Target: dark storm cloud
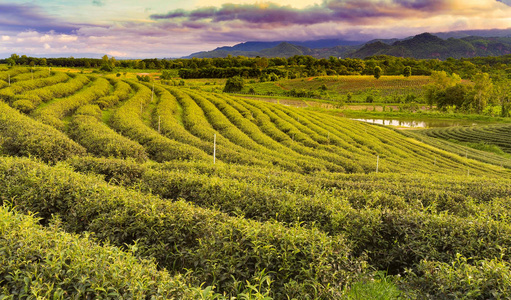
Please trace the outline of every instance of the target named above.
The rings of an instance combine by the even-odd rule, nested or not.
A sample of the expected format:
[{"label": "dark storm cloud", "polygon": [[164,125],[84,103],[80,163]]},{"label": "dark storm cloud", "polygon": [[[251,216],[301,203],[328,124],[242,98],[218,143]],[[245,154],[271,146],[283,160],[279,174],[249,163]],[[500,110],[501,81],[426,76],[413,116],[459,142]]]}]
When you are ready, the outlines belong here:
[{"label": "dark storm cloud", "polygon": [[34,30],[40,32],[46,32],[53,31],[59,33],[69,34],[80,28],[76,25],[64,23],[47,16],[48,15],[36,6],[27,4],[0,4],[0,31],[11,32],[20,32],[30,30]]}]

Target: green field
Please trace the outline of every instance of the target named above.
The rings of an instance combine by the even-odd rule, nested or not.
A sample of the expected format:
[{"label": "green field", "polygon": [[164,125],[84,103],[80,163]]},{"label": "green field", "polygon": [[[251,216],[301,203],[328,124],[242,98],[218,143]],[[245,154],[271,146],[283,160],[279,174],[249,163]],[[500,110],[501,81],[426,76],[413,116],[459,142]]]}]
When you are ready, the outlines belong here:
[{"label": "green field", "polygon": [[[298,108],[215,92],[224,85],[218,80],[187,80],[185,86],[145,83],[122,77],[45,71],[33,76],[22,69],[0,70],[0,200],[4,206],[0,210],[0,298],[85,298],[292,299],[426,299],[465,298],[472,299],[507,298],[511,295],[510,267],[511,227],[511,161],[507,147],[511,139],[505,131],[509,125],[478,126],[468,133],[460,129],[403,132],[346,119],[320,110]],[[412,92],[428,78],[379,78],[341,76],[276,82],[286,88],[316,88],[325,83],[328,92],[340,94],[352,88],[354,94],[372,85],[381,95]],[[466,147],[483,136],[503,150],[504,154]],[[10,86],[3,84],[5,76],[13,79]],[[253,85],[265,88],[274,82]]]},{"label": "green field", "polygon": [[[334,103],[342,101],[356,103],[367,102],[368,95],[372,97],[374,103],[394,103],[417,102],[424,102],[423,86],[429,83],[430,81],[428,76],[413,76],[406,78],[402,76],[383,76],[379,79],[376,79],[372,76],[353,75],[349,76],[342,76],[326,76],[292,79],[280,79],[276,81],[261,82],[255,79],[249,80],[245,80],[245,86],[241,93],[246,94],[282,96],[290,96],[291,91],[306,93],[315,93],[312,97],[329,101]],[[224,79],[189,79],[185,81],[191,86],[200,88],[205,91],[212,92],[220,92],[223,88]],[[347,101],[347,94],[351,93],[351,100]],[[303,96],[307,99],[311,96]]]}]

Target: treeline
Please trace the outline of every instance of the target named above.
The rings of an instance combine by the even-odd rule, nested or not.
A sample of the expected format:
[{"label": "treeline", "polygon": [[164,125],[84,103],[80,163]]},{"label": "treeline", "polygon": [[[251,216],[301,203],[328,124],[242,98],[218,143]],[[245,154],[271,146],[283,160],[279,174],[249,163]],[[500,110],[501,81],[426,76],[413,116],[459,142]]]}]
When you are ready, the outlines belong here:
[{"label": "treeline", "polygon": [[463,83],[460,76],[455,73],[449,74],[444,71],[434,71],[431,76],[432,82],[426,86],[426,100],[430,106],[435,105],[441,110],[454,112],[459,111],[470,113],[487,114],[487,115],[507,117],[511,116],[511,87],[509,83],[509,79],[496,76],[492,79],[489,73],[478,73],[472,77],[469,84]]},{"label": "treeline", "polygon": [[273,74],[279,77],[283,77],[287,78],[289,73],[286,69],[269,68],[263,69],[252,68],[244,67],[233,67],[227,68],[207,67],[209,68],[193,69],[180,69],[178,73],[180,77],[184,79],[203,78],[229,78],[233,77],[238,76],[246,78],[259,78],[262,76],[267,77],[265,76]]},{"label": "treeline", "polygon": [[456,59],[450,58],[444,61],[436,59],[420,59],[396,57],[385,55],[374,56],[363,59],[351,58],[341,59],[334,57],[318,59],[308,55],[297,55],[287,58],[276,57],[272,58],[260,57],[250,58],[242,56],[221,58],[164,59],[117,60],[113,57],[104,56],[100,59],[84,58],[36,58],[23,55],[12,54],[11,57],[1,60],[0,63],[13,65],[48,66],[96,68],[109,72],[116,68],[147,69],[167,70],[172,69],[181,70],[180,74],[181,78],[227,78],[235,76],[241,76],[247,78],[257,78],[264,74],[274,73],[279,76],[291,78],[312,76],[333,75],[373,75],[376,67],[381,67],[383,75],[404,75],[408,66],[412,75],[431,75],[431,71],[444,71],[458,74],[463,78],[470,78],[481,72],[504,75],[511,78],[511,55],[496,57],[481,57]]}]

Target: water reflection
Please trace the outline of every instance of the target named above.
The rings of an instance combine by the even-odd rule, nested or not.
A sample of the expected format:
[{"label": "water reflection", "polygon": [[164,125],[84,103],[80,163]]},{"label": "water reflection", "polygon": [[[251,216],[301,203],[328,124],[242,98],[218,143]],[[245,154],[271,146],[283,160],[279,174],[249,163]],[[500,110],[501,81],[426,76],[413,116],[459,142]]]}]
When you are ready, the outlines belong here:
[{"label": "water reflection", "polygon": [[385,119],[351,119],[353,120],[376,124],[391,126],[405,127],[414,128],[422,128],[443,127],[462,126],[473,125],[477,125],[471,121],[461,120],[420,120],[422,121],[414,120],[407,120]]}]

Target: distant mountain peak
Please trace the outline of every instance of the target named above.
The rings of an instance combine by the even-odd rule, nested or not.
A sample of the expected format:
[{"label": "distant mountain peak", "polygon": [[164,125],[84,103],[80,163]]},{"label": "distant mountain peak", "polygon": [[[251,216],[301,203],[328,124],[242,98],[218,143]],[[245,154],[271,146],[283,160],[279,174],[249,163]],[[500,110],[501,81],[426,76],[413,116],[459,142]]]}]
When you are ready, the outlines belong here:
[{"label": "distant mountain peak", "polygon": [[[511,37],[506,37],[506,33],[511,33],[511,29],[507,30],[500,30],[455,32],[451,35],[462,35],[462,38],[451,37],[449,33],[434,34],[426,32],[402,39],[375,39],[364,44],[335,39],[295,42],[291,41],[256,42],[252,41],[238,44],[231,47],[220,47],[212,51],[201,52],[192,54],[188,58],[195,57],[199,58],[214,57],[226,57],[227,55],[253,57],[288,57],[296,55],[310,55],[317,58],[340,57],[366,58],[371,56],[384,55],[403,57],[411,57],[421,59],[427,59],[436,58],[440,59],[482,56],[499,56],[511,53]],[[466,37],[467,33],[484,32],[484,36],[479,35]],[[489,36],[492,32],[498,34],[493,37]]]}]

